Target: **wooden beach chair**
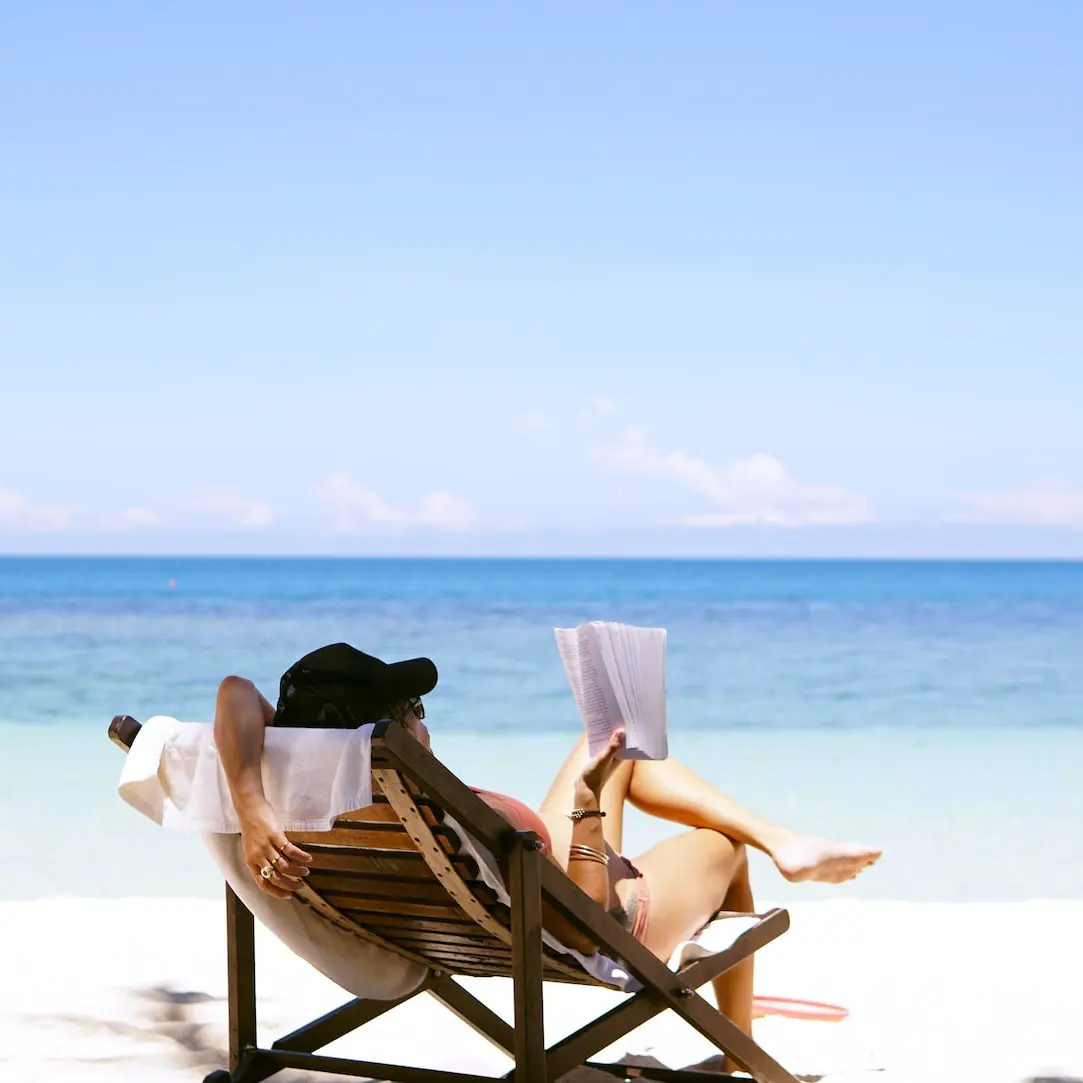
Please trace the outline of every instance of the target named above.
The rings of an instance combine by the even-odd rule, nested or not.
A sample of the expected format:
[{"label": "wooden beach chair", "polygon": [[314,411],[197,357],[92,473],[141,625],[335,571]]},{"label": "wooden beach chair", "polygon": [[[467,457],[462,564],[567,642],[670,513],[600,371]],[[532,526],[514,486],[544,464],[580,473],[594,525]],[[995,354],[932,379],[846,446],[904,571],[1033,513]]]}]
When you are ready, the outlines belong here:
[{"label": "wooden beach chair", "polygon": [[[298,896],[326,919],[364,939],[426,966],[429,975],[417,991],[394,1001],[354,999],[263,1048],[257,1045],[253,916],[227,886],[229,1070],[211,1073],[204,1083],[256,1083],[286,1067],[403,1083],[487,1083],[492,1077],[319,1055],[316,1051],[424,991],[515,1060],[510,1077],[521,1083],[549,1083],[584,1064],[618,1079],[637,1077],[683,1083],[727,1079],[715,1072],[638,1067],[592,1061],[592,1057],[662,1011],[673,1011],[763,1083],[795,1083],[794,1077],[695,991],[787,930],[789,913],[777,909],[765,914],[727,948],[673,972],[541,855],[536,834],[516,830],[395,722],[376,725],[371,746],[374,804],[340,817],[328,832],[290,832],[288,837],[314,856],[309,877]],[[550,948],[542,939],[542,898],[630,971],[643,987],[624,1002],[553,1045],[545,1046],[542,1010],[544,983],[604,984],[585,972],[574,958]],[[509,908],[480,880],[475,860],[460,852],[457,834],[444,825],[445,814],[454,818],[476,841],[506,861]],[[456,976],[502,976],[513,978],[514,1025],[509,1024],[454,980]],[[141,727],[135,719],[119,715],[109,726],[110,739],[127,751]]]}]

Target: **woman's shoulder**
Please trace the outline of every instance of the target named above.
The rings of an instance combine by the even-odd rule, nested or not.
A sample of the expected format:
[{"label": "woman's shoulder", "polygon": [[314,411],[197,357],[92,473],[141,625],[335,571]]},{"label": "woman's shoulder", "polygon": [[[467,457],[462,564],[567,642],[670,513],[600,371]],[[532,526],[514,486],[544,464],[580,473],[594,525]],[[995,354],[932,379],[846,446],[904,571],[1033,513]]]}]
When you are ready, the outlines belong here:
[{"label": "woman's shoulder", "polygon": [[513,797],[476,787],[470,787],[486,804],[502,815],[518,830],[527,830],[535,832],[541,838],[546,851],[550,851],[552,847],[550,835],[546,824],[536,812],[524,803]]}]

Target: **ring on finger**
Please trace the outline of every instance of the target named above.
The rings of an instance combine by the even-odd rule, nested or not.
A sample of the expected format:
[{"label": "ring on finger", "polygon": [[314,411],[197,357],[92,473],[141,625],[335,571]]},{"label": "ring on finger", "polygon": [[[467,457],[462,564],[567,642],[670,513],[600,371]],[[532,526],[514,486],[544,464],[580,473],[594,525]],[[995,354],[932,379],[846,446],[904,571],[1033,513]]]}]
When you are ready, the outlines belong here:
[{"label": "ring on finger", "polygon": [[270,880],[274,873],[273,865],[268,864],[263,866],[259,871],[262,878],[266,880]]},{"label": "ring on finger", "polygon": [[270,860],[270,865],[273,869],[277,864],[283,857],[282,853],[276,851],[275,856]]}]

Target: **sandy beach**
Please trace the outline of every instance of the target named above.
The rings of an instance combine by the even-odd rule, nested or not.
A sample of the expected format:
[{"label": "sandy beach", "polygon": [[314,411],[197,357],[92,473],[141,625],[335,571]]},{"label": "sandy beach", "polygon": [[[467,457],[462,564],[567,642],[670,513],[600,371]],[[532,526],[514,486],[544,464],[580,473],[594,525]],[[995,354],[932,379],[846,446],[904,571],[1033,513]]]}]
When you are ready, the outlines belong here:
[{"label": "sandy beach", "polygon": [[[845,900],[791,905],[792,931],[760,953],[756,985],[760,994],[834,1002],[850,1009],[849,1019],[833,1024],[770,1018],[757,1022],[756,1038],[801,1078],[899,1083],[1011,1083],[1038,1078],[1083,1078],[1083,1029],[1079,1022],[1078,976],[1083,972],[1083,901],[945,904]],[[9,933],[4,952],[6,980],[0,989],[0,1080],[190,1083],[224,1062],[226,1036],[224,906],[204,899],[52,899],[0,903],[0,919]],[[508,1071],[508,1060],[424,995],[330,1048],[371,1058],[497,1074]],[[257,963],[261,1040],[269,1040],[349,997],[258,928]],[[680,1022],[662,1016],[602,1055],[607,1060],[629,1053],[653,1056],[672,1068],[695,1064],[713,1053],[705,1041]],[[549,986],[546,1038],[554,1040],[621,996],[601,990]],[[510,1018],[510,984],[502,980],[463,980],[473,992]]]}]

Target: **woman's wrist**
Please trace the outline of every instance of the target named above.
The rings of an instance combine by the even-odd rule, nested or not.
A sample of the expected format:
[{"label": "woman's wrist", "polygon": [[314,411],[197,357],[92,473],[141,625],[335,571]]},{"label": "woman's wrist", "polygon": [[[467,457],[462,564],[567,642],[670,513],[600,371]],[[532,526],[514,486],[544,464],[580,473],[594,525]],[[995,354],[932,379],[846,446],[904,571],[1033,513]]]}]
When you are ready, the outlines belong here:
[{"label": "woman's wrist", "polygon": [[250,789],[246,791],[242,790],[233,794],[233,801],[238,820],[245,825],[262,820],[270,813],[273,815],[273,810],[268,799],[261,790]]},{"label": "woman's wrist", "polygon": [[598,793],[580,779],[576,785],[574,793],[573,808],[595,811],[599,809],[600,801]]}]

